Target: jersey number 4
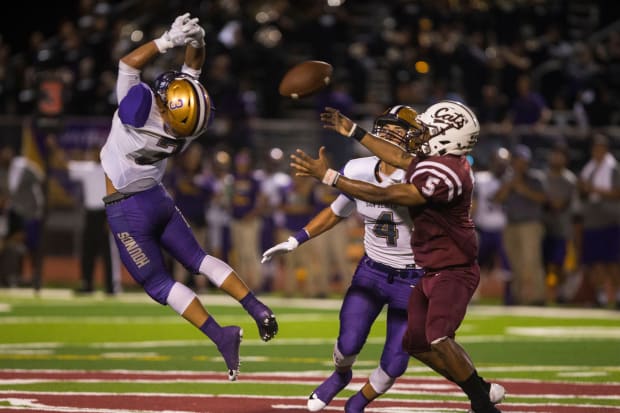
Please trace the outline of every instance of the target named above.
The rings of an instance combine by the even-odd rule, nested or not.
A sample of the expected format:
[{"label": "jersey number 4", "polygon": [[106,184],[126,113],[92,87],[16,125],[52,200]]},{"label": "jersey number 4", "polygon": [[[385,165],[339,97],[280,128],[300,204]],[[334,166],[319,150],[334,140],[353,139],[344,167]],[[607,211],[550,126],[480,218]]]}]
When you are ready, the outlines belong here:
[{"label": "jersey number 4", "polygon": [[385,238],[387,245],[392,247],[397,245],[398,234],[398,230],[397,226],[394,222],[393,213],[392,211],[383,211],[377,219],[375,224],[372,229],[374,235],[379,238]]}]

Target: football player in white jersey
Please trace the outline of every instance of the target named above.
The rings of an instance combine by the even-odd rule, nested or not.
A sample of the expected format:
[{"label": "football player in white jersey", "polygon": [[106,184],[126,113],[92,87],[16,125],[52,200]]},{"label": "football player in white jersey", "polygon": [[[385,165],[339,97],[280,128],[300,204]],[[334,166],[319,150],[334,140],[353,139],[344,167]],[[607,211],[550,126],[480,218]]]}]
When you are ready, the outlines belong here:
[{"label": "football player in white jersey", "polygon": [[[359,263],[344,298],[340,312],[340,328],[333,354],[335,370],[310,396],[307,406],[309,411],[320,411],[352,380],[352,367],[367,338],[371,327],[383,308],[387,304],[387,325],[386,338],[380,362],[360,391],[368,403],[387,391],[406,370],[409,357],[402,345],[402,340],[407,324],[407,304],[411,289],[423,273],[416,267],[410,243],[412,224],[406,207],[371,203],[340,194],[334,202],[318,214],[302,229],[286,241],[264,251],[262,262],[269,261],[273,256],[292,251],[300,244],[327,231],[348,217],[356,210],[363,217],[365,254]],[[415,119],[418,113],[409,106],[399,105],[390,108],[374,120],[374,134],[405,149],[409,141],[420,129]],[[352,160],[345,164],[342,173],[349,178],[361,180],[382,186],[403,182],[405,171],[394,167],[382,161],[376,155]]]},{"label": "football player in white jersey", "polygon": [[[275,317],[270,309],[255,297],[244,282],[228,264],[206,253],[199,245],[186,221],[161,182],[166,166],[167,158],[183,151],[194,140],[203,134],[213,116],[214,107],[204,86],[198,81],[205,58],[204,31],[196,19],[186,13],[176,18],[170,28],[161,37],[141,45],[120,59],[116,92],[119,106],[113,117],[111,130],[100,155],[106,177],[107,195],[104,199],[108,221],[124,264],[135,281],[142,286],[147,294],[160,304],[169,306],[213,341],[222,355],[227,366],[230,380],[236,380],[239,370],[239,349],[243,331],[239,326],[221,327],[206,310],[193,290],[174,280],[164,264],[164,250],[193,273],[205,275],[214,284],[240,302],[257,323],[261,339],[267,341],[277,333],[278,327]],[[141,71],[147,63],[160,54],[181,46],[185,46],[185,59],[181,70],[166,72],[159,76],[152,87],[141,81]]]}]

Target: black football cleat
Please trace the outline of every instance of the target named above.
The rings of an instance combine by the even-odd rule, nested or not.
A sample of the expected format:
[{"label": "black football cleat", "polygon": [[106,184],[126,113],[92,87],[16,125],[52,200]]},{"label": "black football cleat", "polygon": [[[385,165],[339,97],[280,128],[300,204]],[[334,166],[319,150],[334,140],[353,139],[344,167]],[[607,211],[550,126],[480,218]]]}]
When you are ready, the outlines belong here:
[{"label": "black football cleat", "polygon": [[262,316],[256,318],[256,321],[258,328],[260,338],[265,342],[270,340],[277,334],[278,330],[278,324],[275,315],[269,312],[266,312],[260,315]]}]

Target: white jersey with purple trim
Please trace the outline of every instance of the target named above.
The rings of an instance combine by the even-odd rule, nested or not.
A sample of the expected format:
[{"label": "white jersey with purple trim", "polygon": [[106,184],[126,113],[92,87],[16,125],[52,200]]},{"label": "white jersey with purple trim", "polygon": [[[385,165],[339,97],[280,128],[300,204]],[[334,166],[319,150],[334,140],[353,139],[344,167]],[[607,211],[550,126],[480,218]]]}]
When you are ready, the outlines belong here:
[{"label": "white jersey with purple trim", "polygon": [[[143,126],[138,127],[131,125],[123,124],[119,116],[119,109],[114,114],[111,127],[107,140],[100,153],[101,162],[106,174],[116,189],[122,192],[128,193],[142,191],[160,183],[166,170],[167,158],[186,149],[189,144],[199,136],[192,136],[179,139],[165,132],[162,117],[157,106],[154,93],[143,83],[151,95],[150,110]],[[140,71],[120,62],[116,91],[119,104],[133,86],[141,85]]]},{"label": "white jersey with purple trim", "polygon": [[[342,193],[331,205],[332,211],[338,216],[347,217],[356,209],[363,218],[365,227],[364,236],[364,245],[366,253],[371,259],[394,268],[414,268],[414,258],[411,247],[412,223],[407,207],[396,205],[376,204],[352,198]],[[381,181],[377,180],[377,175],[381,174],[378,169],[379,158],[373,156],[349,160],[343,169],[343,175],[348,178],[367,182],[378,186],[385,187],[395,183],[400,183],[404,181],[405,171],[398,169],[388,176],[381,176]]]}]

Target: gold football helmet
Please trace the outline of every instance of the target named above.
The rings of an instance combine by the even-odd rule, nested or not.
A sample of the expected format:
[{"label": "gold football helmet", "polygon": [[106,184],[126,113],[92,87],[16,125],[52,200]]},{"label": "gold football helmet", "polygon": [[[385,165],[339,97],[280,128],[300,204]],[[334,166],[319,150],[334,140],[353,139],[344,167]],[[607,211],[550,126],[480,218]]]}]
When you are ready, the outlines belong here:
[{"label": "gold football helmet", "polygon": [[181,72],[169,71],[159,76],[155,81],[155,92],[162,105],[165,109],[162,115],[166,132],[177,137],[186,137],[199,135],[207,128],[213,117],[214,108],[211,99],[203,85],[197,80],[187,74]]},{"label": "gold football helmet", "polygon": [[[403,150],[411,152],[412,150],[411,146],[415,138],[424,133],[425,129],[416,119],[418,115],[416,110],[409,106],[403,105],[398,105],[389,108],[379,116],[375,120],[373,128],[373,134],[380,138],[388,141],[402,148]],[[387,125],[392,125],[398,128],[387,127]]]}]

